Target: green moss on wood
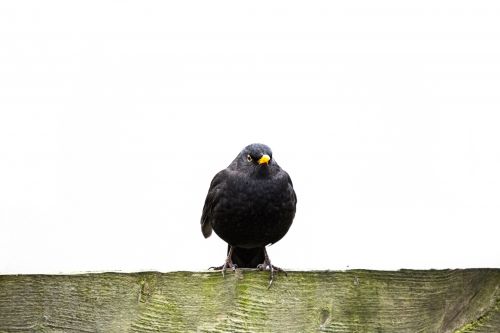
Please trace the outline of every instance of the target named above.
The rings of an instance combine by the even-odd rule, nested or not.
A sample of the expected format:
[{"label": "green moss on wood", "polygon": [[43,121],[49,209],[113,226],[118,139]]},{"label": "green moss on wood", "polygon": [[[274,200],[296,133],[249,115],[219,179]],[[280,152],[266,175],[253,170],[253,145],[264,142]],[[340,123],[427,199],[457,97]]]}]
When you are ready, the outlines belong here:
[{"label": "green moss on wood", "polygon": [[389,271],[352,270],[343,272],[289,272],[288,277],[280,274],[271,289],[267,289],[268,273],[251,270],[239,270],[227,273],[225,278],[218,272],[175,272],[169,273],[147,272],[128,274],[111,273],[72,275],[38,275],[0,276],[0,332],[167,332],[495,332],[500,331],[500,269],[470,269],[469,270]]}]

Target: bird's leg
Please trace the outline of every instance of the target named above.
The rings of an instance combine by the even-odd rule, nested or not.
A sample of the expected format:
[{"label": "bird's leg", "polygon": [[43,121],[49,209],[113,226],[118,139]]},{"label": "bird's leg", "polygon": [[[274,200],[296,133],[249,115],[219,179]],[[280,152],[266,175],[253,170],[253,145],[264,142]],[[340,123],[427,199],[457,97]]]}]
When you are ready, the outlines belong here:
[{"label": "bird's leg", "polygon": [[272,265],[268,255],[265,246],[264,249],[264,258],[265,258],[263,263],[258,265],[257,268],[260,270],[265,270],[269,269],[270,273],[270,278],[269,282],[268,289],[270,288],[273,282],[275,274],[278,272],[283,272],[287,277],[287,272],[280,268],[276,266]]},{"label": "bird's leg", "polygon": [[225,272],[227,268],[232,268],[232,269],[234,272],[237,267],[237,265],[233,264],[232,259],[233,250],[234,250],[233,246],[230,246],[227,257],[224,264],[220,266],[215,267],[215,266],[210,267],[209,269],[217,270],[221,270],[222,272],[223,277],[225,276]]}]

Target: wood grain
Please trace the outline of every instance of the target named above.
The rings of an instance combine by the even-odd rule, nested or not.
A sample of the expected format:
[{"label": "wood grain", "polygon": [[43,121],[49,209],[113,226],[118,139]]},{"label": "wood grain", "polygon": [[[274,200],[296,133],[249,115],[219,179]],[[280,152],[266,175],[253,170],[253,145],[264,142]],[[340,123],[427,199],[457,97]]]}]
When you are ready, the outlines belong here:
[{"label": "wood grain", "polygon": [[268,273],[251,270],[238,270],[223,277],[219,272],[183,272],[161,273],[156,272],[83,274],[79,275],[0,275],[0,332],[399,332],[500,332],[500,269],[468,269],[464,270],[433,270],[369,271],[365,270],[296,272],[289,272],[288,278],[280,274],[271,289],[267,289]]}]

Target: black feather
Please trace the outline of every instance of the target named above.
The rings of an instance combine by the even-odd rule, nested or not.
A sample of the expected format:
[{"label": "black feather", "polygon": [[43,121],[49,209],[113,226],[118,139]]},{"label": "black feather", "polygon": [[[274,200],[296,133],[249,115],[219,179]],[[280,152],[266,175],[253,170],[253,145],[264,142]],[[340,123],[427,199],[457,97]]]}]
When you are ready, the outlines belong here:
[{"label": "black feather", "polygon": [[[202,232],[205,237],[209,237],[213,229],[218,236],[235,248],[232,258],[234,263],[241,267],[254,267],[263,261],[265,246],[279,241],[288,231],[293,221],[295,215],[297,199],[290,177],[276,162],[272,157],[272,151],[268,146],[260,144],[253,144],[244,148],[227,168],[216,174],[211,183],[204,206],[201,220]],[[268,163],[258,164],[259,159],[264,155],[268,155],[270,159]]]}]

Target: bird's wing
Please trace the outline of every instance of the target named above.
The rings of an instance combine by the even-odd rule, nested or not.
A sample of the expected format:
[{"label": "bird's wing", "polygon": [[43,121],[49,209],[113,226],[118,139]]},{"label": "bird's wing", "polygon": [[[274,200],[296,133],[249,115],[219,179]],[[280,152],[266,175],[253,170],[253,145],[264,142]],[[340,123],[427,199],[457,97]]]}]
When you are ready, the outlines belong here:
[{"label": "bird's wing", "polygon": [[294,190],[292,181],[289,175],[285,172],[286,174],[289,186],[289,191],[290,189],[292,196],[293,201],[294,199],[294,205],[296,205],[297,201],[297,199],[296,194]]},{"label": "bird's wing", "polygon": [[205,238],[207,238],[211,235],[212,231],[211,219],[213,210],[220,196],[218,195],[221,190],[222,184],[226,177],[226,170],[222,170],[215,175],[211,182],[207,196],[205,202],[203,209],[201,220],[201,226],[202,232]]}]

